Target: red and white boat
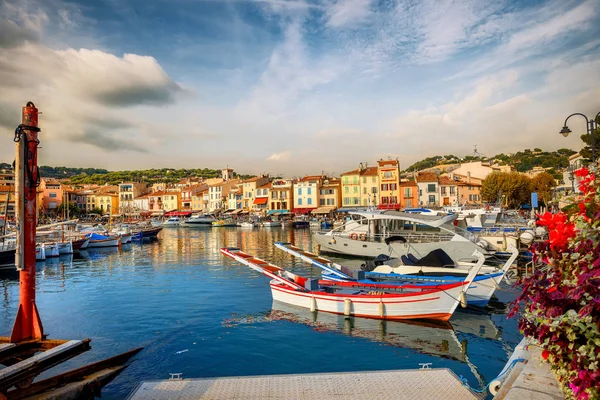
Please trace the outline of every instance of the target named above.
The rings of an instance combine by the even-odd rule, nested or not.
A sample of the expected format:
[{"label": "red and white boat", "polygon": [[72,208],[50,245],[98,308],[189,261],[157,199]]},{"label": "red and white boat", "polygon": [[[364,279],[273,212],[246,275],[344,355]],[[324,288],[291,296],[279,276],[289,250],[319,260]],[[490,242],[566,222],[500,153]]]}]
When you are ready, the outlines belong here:
[{"label": "red and white boat", "polygon": [[302,277],[243,252],[237,248],[221,248],[221,253],[271,278],[270,284],[273,300],[309,309],[313,311],[321,311],[348,316],[355,316],[391,320],[416,319],[430,319],[448,321],[461,301],[466,301],[465,293],[481,267],[481,263],[472,270],[464,281],[450,284],[442,284],[434,287],[415,284],[409,284],[387,288],[356,282],[320,282]]}]

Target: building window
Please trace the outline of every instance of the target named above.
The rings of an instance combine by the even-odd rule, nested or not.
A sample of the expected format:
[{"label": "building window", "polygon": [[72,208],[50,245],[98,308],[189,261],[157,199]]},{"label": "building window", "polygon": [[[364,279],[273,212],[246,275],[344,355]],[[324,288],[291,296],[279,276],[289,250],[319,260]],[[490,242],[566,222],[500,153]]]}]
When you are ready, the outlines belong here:
[{"label": "building window", "polygon": [[327,199],[327,205],[333,205],[335,204],[334,199]]},{"label": "building window", "polygon": [[325,199],[320,199],[320,206],[324,206],[326,204]]},{"label": "building window", "polygon": [[388,184],[382,184],[381,187],[381,191],[387,191],[388,189]]},{"label": "building window", "polygon": [[412,188],[408,187],[407,187],[405,188],[404,189],[404,197],[407,198],[412,197]]},{"label": "building window", "polygon": [[307,201],[307,205],[312,205],[312,198],[308,198]]},{"label": "building window", "polygon": [[298,195],[302,195],[302,188],[298,188]]},{"label": "building window", "polygon": [[309,195],[313,194],[311,192],[311,188],[309,188],[311,187],[307,188],[307,194]]},{"label": "building window", "polygon": [[302,198],[299,198],[298,201],[298,205],[302,205],[303,203]]},{"label": "building window", "polygon": [[350,199],[346,197],[344,197],[343,200],[343,204],[345,205],[349,205],[350,203]]},{"label": "building window", "polygon": [[348,183],[348,176],[344,176],[343,179],[343,183],[346,184]]},{"label": "building window", "polygon": [[49,197],[52,198],[56,198],[57,196],[58,195],[54,192],[50,192]]},{"label": "building window", "polygon": [[429,195],[429,204],[435,204],[436,200],[435,195]]},{"label": "building window", "polygon": [[393,175],[391,171],[387,171],[382,175],[384,175],[384,179],[392,179],[393,177]]},{"label": "building window", "polygon": [[349,192],[349,187],[347,186],[344,187],[344,191],[347,195]]},{"label": "building window", "polygon": [[430,193],[435,192],[436,190],[436,185],[434,184],[428,184],[427,188],[427,192]]},{"label": "building window", "polygon": [[363,194],[367,194],[367,189],[365,186],[363,189]]},{"label": "building window", "polygon": [[392,204],[396,204],[398,203],[397,198],[397,196],[390,196],[390,203]]},{"label": "building window", "polygon": [[354,186],[354,190],[353,191],[355,194],[359,192],[358,188],[359,189],[357,186]]},{"label": "building window", "polygon": [[363,177],[363,183],[366,184],[367,178],[365,177]]},{"label": "building window", "polygon": [[442,186],[441,189],[441,193],[442,195],[446,195],[446,187]]},{"label": "building window", "polygon": [[455,187],[451,186],[449,191],[450,195],[454,195],[455,193]]},{"label": "building window", "polygon": [[397,185],[396,183],[393,183],[389,184],[389,189],[390,191],[394,191],[397,190]]},{"label": "building window", "polygon": [[358,198],[353,198],[353,201],[354,205],[360,205],[360,199]]},{"label": "building window", "polygon": [[406,202],[406,206],[407,208],[411,208],[412,206],[412,199],[407,199]]}]

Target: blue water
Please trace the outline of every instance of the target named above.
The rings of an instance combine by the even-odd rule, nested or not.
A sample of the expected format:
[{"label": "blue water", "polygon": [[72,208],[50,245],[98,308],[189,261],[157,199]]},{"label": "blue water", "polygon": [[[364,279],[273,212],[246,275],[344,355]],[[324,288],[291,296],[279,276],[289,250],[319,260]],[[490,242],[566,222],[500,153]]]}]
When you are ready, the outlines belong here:
[{"label": "blue water", "polygon": [[[506,287],[497,293],[501,302],[489,313],[457,312],[451,320],[453,328],[361,319],[349,319],[324,313],[313,315],[308,311],[272,303],[267,278],[221,255],[219,247],[237,246],[252,254],[303,275],[319,273],[274,247],[274,241],[289,241],[309,250],[314,249],[309,230],[266,228],[250,230],[238,228],[186,229],[169,228],[160,233],[160,241],[116,249],[90,251],[85,255],[52,260],[37,264],[37,303],[46,333],[54,339],[92,339],[92,349],[54,370],[61,371],[105,358],[141,346],[145,347],[124,372],[103,390],[103,399],[124,398],[143,380],[168,378],[170,373],[183,373],[184,378],[227,376],[419,368],[419,363],[432,363],[432,367],[446,367],[468,379],[470,385],[478,387],[497,376],[520,339],[515,320],[507,320],[502,303],[516,298],[516,290]],[[0,270],[0,337],[9,335],[17,309],[19,288],[16,274]]]}]

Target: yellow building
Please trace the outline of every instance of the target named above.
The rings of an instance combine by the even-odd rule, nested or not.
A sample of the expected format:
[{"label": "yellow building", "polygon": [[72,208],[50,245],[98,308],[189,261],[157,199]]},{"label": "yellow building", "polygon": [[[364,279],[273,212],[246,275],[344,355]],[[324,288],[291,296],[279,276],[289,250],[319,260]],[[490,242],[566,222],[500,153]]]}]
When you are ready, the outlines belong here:
[{"label": "yellow building", "polygon": [[400,183],[400,179],[399,160],[379,160],[378,162],[379,192],[379,203],[378,207],[382,209],[395,209],[397,210],[401,208]]},{"label": "yellow building", "polygon": [[180,208],[181,200],[181,193],[176,191],[170,192],[156,192],[148,194],[149,204],[149,210],[152,214],[157,215],[161,215],[165,212],[177,210]]},{"label": "yellow building", "polygon": [[362,170],[360,174],[360,202],[363,207],[373,206],[377,206],[379,203],[379,176],[377,167],[367,167]]},{"label": "yellow building", "polygon": [[341,189],[342,205],[344,208],[351,207],[361,207],[360,175],[361,169],[356,169],[341,174]]},{"label": "yellow building", "polygon": [[[325,178],[322,182],[319,192],[319,211],[323,214],[328,213],[342,206],[341,179],[335,178]],[[315,213],[313,210],[313,214]]]}]

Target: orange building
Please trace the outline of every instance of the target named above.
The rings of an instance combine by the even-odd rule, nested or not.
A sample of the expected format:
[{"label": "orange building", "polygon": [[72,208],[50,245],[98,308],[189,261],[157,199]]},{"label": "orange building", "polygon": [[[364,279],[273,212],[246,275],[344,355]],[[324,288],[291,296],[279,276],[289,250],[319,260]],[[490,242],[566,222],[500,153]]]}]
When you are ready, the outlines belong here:
[{"label": "orange building", "polygon": [[403,209],[417,207],[419,204],[419,200],[418,198],[419,192],[417,183],[413,180],[401,180],[401,193],[400,200],[401,208]]}]

